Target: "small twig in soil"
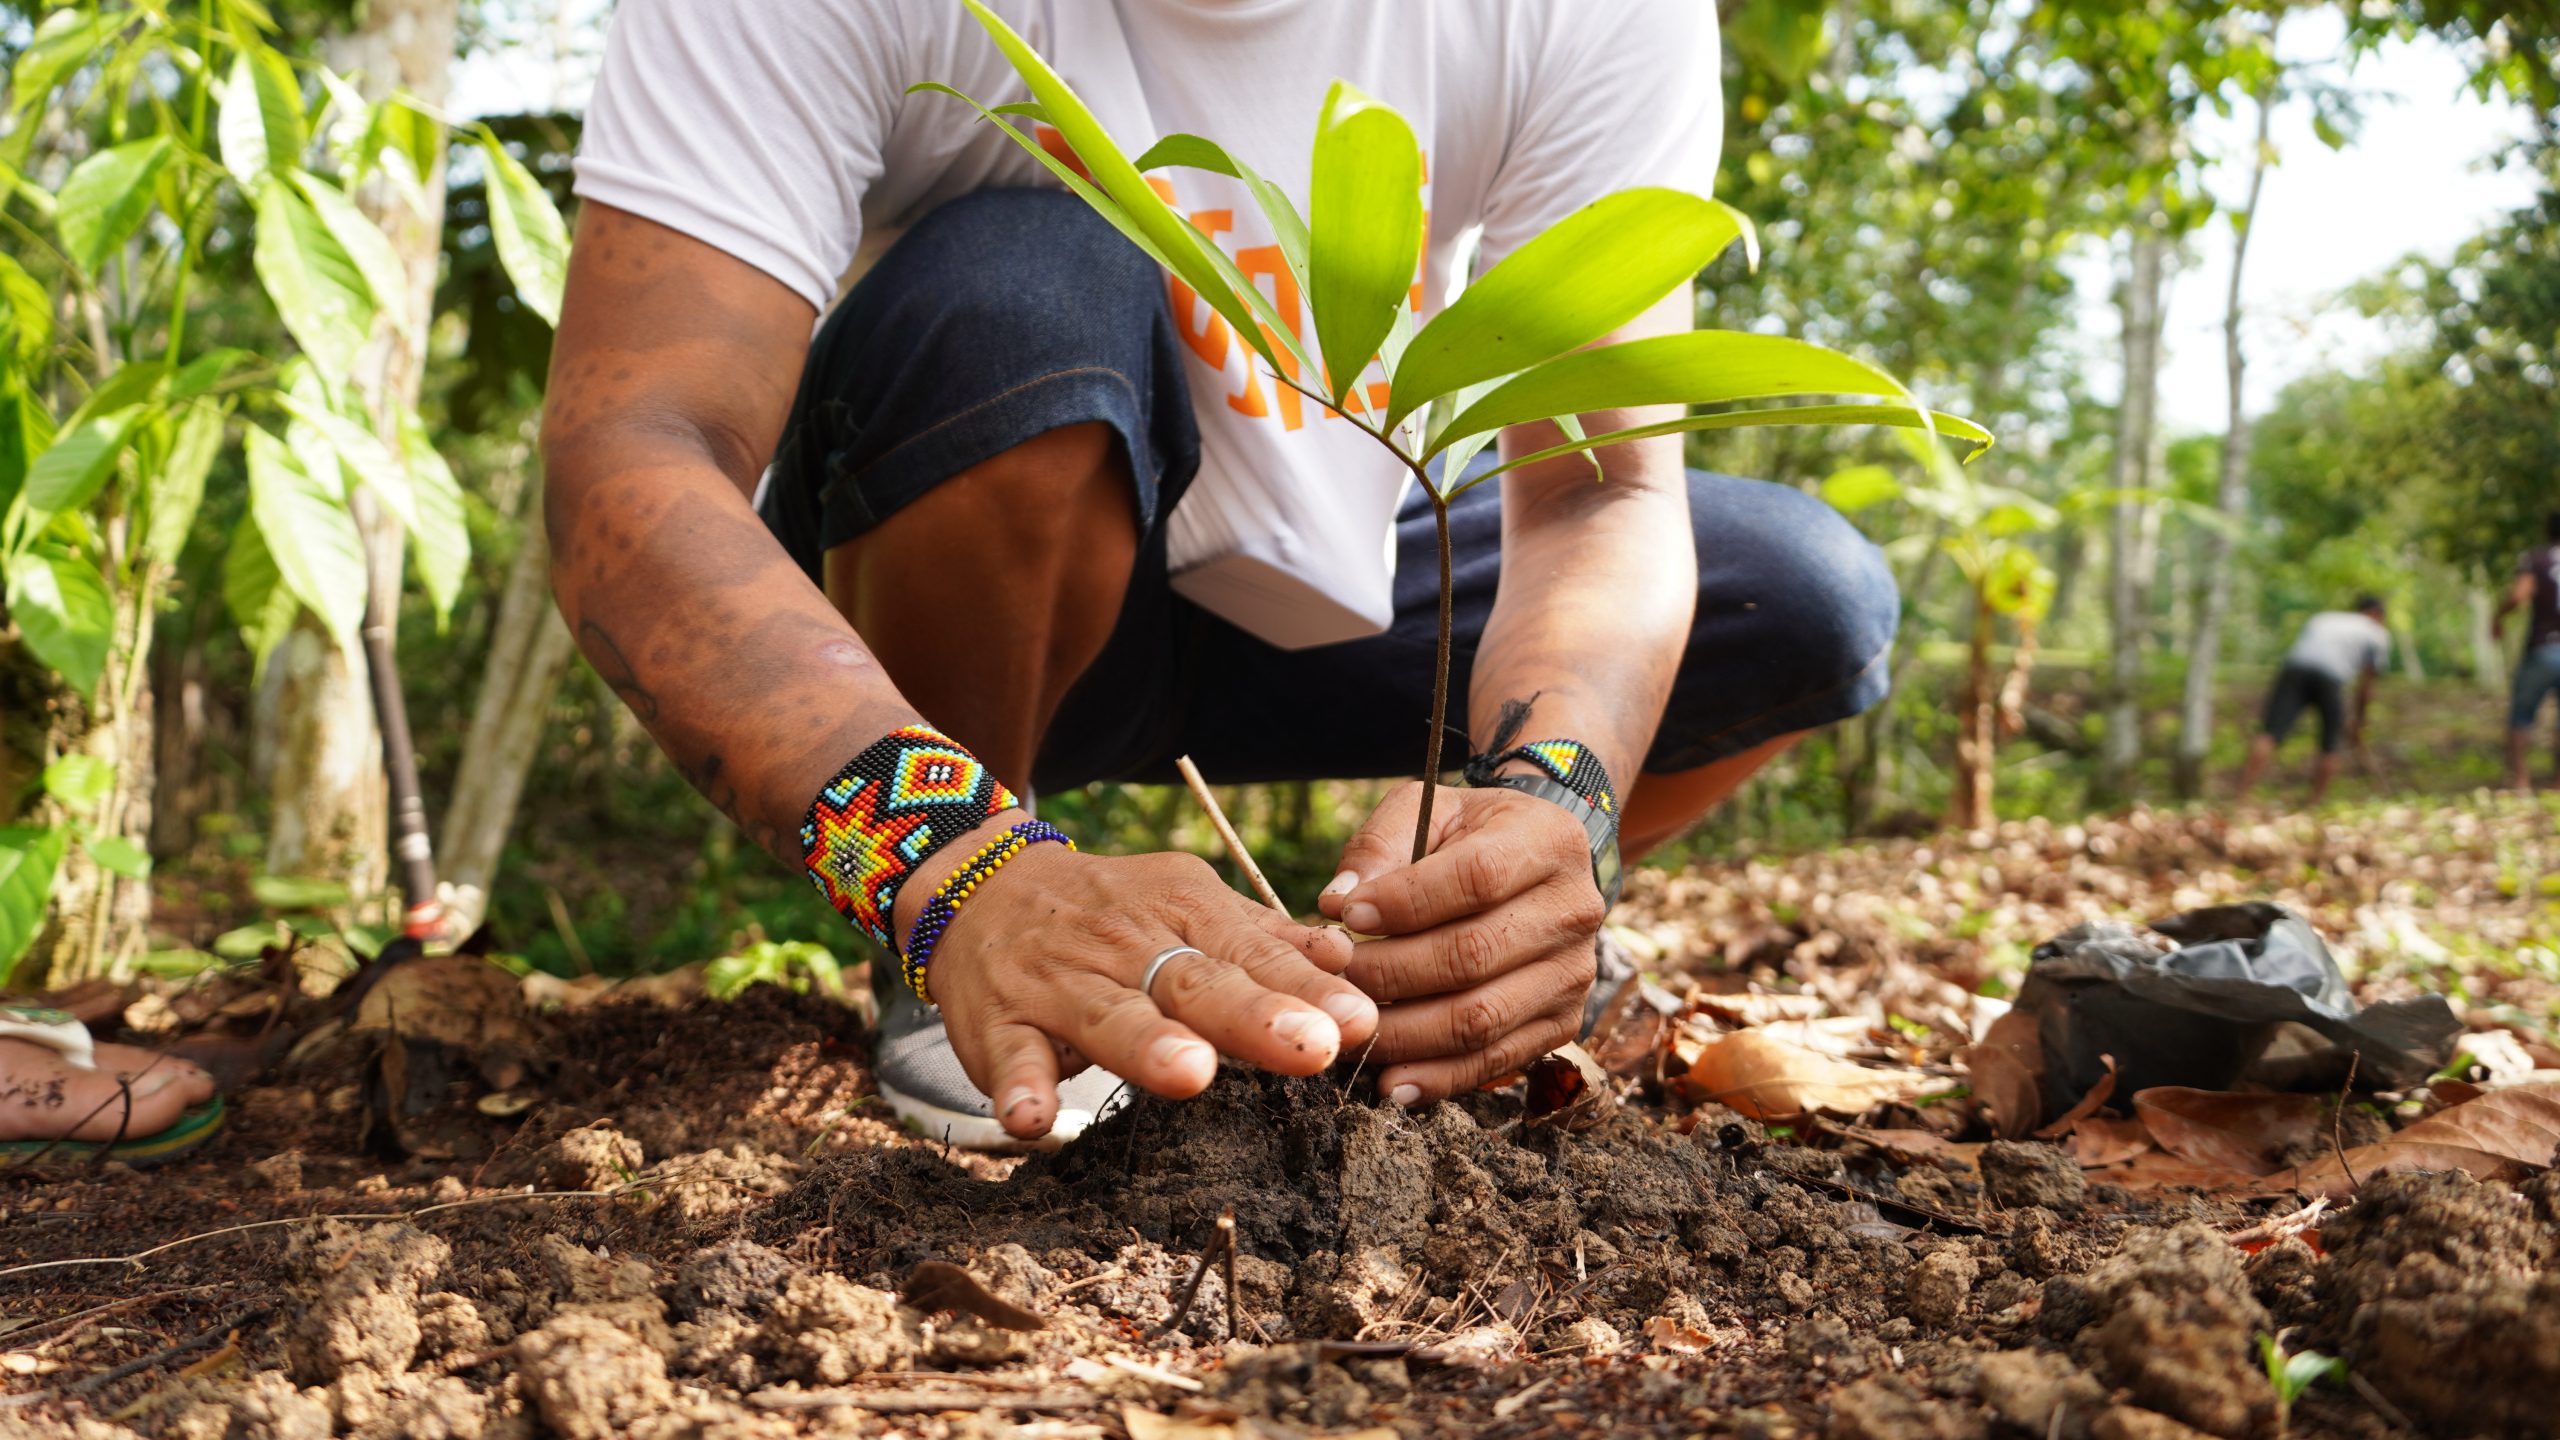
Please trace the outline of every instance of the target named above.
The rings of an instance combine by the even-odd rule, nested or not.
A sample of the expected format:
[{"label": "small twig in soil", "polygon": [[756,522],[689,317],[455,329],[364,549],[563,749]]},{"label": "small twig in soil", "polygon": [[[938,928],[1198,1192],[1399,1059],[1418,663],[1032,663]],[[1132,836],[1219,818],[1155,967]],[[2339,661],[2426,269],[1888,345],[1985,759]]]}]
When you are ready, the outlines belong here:
[{"label": "small twig in soil", "polygon": [[1122,1267],[1114,1266],[1096,1274],[1069,1283],[1061,1287],[1054,1298],[1061,1299],[1080,1290],[1126,1277],[1126,1270]]},{"label": "small twig in soil", "polygon": [[1226,1259],[1229,1284],[1227,1300],[1230,1338],[1235,1336],[1235,1297],[1232,1284],[1233,1264],[1236,1236],[1232,1206],[1222,1210],[1212,1240],[1202,1251],[1192,1274],[1176,1299],[1166,1320],[1147,1334],[1148,1341],[1160,1340],[1170,1335],[1187,1317],[1212,1265],[1223,1251]]},{"label": "small twig in soil", "polygon": [[235,1319],[220,1322],[196,1335],[68,1386],[59,1393],[66,1395],[86,1395],[165,1362],[210,1346],[273,1315],[275,1306],[257,1308]]},{"label": "small twig in soil", "polygon": [[1266,905],[1285,916],[1291,913],[1256,863],[1189,755],[1181,755],[1174,762],[1191,793],[1201,806],[1231,858],[1236,862],[1256,894]]},{"label": "small twig in soil", "polygon": [[2348,1071],[2332,1115],[2332,1142],[2339,1164],[2349,1181],[2352,1193],[2360,1197],[2361,1185],[2346,1157],[2346,1148],[2343,1143],[2343,1113],[2360,1061],[2360,1051],[2351,1051]]},{"label": "small twig in soil", "polygon": [[[34,1345],[29,1353],[39,1353],[66,1340],[86,1321],[138,1305],[226,1288],[233,1288],[231,1282],[215,1282],[165,1291],[157,1291],[110,1302],[68,1314],[30,1322],[26,1329],[40,1329],[55,1325],[67,1326],[62,1332]],[[13,1340],[21,1338],[18,1332],[11,1332]]]},{"label": "small twig in soil", "polygon": [[2385,1398],[2363,1375],[2351,1369],[2345,1373],[2348,1383],[2376,1412],[2400,1430],[2415,1433],[2419,1427],[2402,1411]]}]

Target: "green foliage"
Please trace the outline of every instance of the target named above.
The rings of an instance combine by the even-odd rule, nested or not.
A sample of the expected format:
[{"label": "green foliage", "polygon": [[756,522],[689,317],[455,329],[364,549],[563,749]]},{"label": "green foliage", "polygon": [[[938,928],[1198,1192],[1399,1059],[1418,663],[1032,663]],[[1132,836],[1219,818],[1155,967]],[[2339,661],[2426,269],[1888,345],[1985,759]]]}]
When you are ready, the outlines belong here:
[{"label": "green foliage", "polygon": [[[1010,27],[975,0],[966,3],[1032,92],[1035,115],[1056,126],[1092,178],[1088,181],[1015,128],[1003,113],[960,95],[1228,318],[1271,367],[1276,379],[1332,406],[1430,482],[1422,465],[1465,438],[1540,419],[1570,425],[1580,413],[1648,404],[1707,404],[1845,394],[1883,397],[1933,424],[1898,381],[1875,367],[1800,342],[1740,333],[1683,334],[1575,350],[1661,299],[1745,230],[1737,215],[1702,199],[1685,206],[1644,193],[1605,198],[1508,256],[1475,282],[1507,307],[1503,346],[1463,348],[1489,331],[1484,307],[1454,307],[1425,327],[1416,321],[1413,290],[1421,243],[1420,153],[1409,123],[1393,109],[1337,82],[1318,116],[1308,213],[1308,306],[1324,364],[1309,367],[1297,316],[1281,316],[1210,240],[1167,206],[1064,81]],[[1211,143],[1190,137],[1147,158],[1234,170],[1233,160]],[[1389,383],[1389,406],[1373,420],[1354,396],[1356,381],[1374,365]],[[1574,438],[1555,453],[1586,452],[1630,437],[1619,434]],[[1276,186],[1253,186],[1267,212],[1294,214]],[[1764,423],[1835,423],[1770,409]],[[1459,406],[1462,391],[1496,380],[1490,391]],[[1584,244],[1607,222],[1613,244]],[[1631,253],[1659,257],[1643,267],[1621,263]],[[949,87],[927,82],[914,89],[956,95]],[[1321,390],[1300,381],[1310,368],[1321,377]]]},{"label": "green foliage", "polygon": [[704,971],[705,990],[715,999],[728,1000],[755,984],[774,984],[805,994],[814,987],[820,994],[833,998],[845,994],[841,967],[826,946],[806,941],[773,941],[759,938],[738,950],[709,962]]},{"label": "green foliage", "polygon": [[[366,599],[367,563],[348,501],[361,484],[407,529],[428,597],[440,616],[454,604],[470,554],[460,489],[416,416],[377,393],[359,355],[410,325],[407,274],[390,237],[353,195],[368,180],[415,199],[446,143],[442,125],[404,96],[369,105],[344,79],[296,55],[255,0],[215,0],[182,14],[152,0],[76,0],[47,14],[11,68],[13,125],[0,140],[0,203],[15,234],[0,272],[0,562],[10,627],[29,655],[89,707],[120,710],[172,572],[182,567],[210,486],[246,479],[246,504],[211,507],[240,518],[219,567],[225,600],[260,658],[306,608],[350,646]],[[502,243],[518,282],[555,310],[565,229],[540,186],[510,185]],[[90,797],[47,791],[44,833],[80,843],[109,872],[136,875],[145,864],[129,839],[89,832]],[[0,964],[15,959],[34,932],[61,848],[13,842],[8,895],[40,906],[7,922]],[[300,352],[288,358],[205,345],[188,323],[199,310],[236,316],[243,299]],[[65,314],[91,317],[84,331],[56,333],[54,292]],[[7,796],[0,819],[15,817],[24,799]],[[238,273],[244,233],[251,274]]]},{"label": "green foliage", "polygon": [[2309,1350],[2286,1352],[2278,1335],[2262,1332],[2257,1338],[2262,1365],[2276,1396],[2281,1411],[2289,1413],[2296,1400],[2315,1384],[2344,1385],[2349,1368],[2344,1360]]}]

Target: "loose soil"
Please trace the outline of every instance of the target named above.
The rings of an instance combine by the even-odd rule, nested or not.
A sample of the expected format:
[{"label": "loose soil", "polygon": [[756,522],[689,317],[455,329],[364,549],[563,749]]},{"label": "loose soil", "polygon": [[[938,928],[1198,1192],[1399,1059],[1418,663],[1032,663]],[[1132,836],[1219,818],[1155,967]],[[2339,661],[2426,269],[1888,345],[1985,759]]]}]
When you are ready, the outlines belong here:
[{"label": "loose soil", "polygon": [[[234,1124],[207,1152],[154,1172],[64,1169],[0,1175],[0,1435],[261,1440],[330,1436],[1331,1435],[1381,1428],[1406,1437],[1625,1433],[2175,1440],[2179,1437],[2560,1435],[2560,1178],[2505,1185],[2434,1173],[2375,1176],[2318,1230],[2250,1250],[2232,1237],[2299,1202],[2118,1189],[2042,1142],[1986,1146],[1974,1161],[1878,1150],[1836,1131],[1787,1134],[1644,1087],[1589,1129],[1528,1117],[1519,1086],[1410,1114],[1376,1106],[1339,1076],[1297,1082],[1232,1072],[1191,1103],[1140,1102],[1061,1153],[1014,1162],[956,1155],[883,1122],[857,1017],[840,1005],[765,988],[730,1004],[600,1003],[541,1020],[506,1092],[535,1100],[515,1115],[485,1114],[488,1059],[412,1043],[398,1065],[409,1108],[388,1124],[381,1046],[349,1036],[307,1046],[234,1096]],[[2352,1380],[2307,1391],[2284,1416],[2259,1354],[2264,1336],[2347,1359]],[[1232,1215],[1236,1259],[1191,1283]],[[1833,930],[1799,915],[1778,964]]]}]

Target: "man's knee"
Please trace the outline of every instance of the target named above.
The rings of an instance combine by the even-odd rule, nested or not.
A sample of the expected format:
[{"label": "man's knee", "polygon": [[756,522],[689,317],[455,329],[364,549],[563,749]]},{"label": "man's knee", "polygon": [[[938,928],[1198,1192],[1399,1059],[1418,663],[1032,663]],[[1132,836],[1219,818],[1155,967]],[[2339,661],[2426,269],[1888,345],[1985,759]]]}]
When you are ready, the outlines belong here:
[{"label": "man's knee", "polygon": [[1096,363],[1126,332],[1128,317],[1145,314],[1164,302],[1164,277],[1153,261],[1076,196],[1060,190],[1009,189],[978,192],[952,200],[931,212],[894,245],[870,277],[907,318],[933,327],[937,340],[1020,357],[1054,354],[1060,364]]},{"label": "man's knee", "polygon": [[1749,488],[1702,496],[1697,519],[1702,542],[1700,613],[1703,619],[1721,610],[1763,623],[1808,692],[1851,686],[1887,653],[1899,628],[1901,604],[1898,587],[1881,551],[1825,501],[1781,484],[1725,482]]}]

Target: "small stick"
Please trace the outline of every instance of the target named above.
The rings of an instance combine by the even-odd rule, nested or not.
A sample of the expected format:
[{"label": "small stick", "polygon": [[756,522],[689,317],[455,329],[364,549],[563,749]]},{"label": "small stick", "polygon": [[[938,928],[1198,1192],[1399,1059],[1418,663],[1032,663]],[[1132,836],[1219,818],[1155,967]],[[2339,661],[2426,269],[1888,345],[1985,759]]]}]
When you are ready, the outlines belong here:
[{"label": "small stick", "polygon": [[1207,1275],[1223,1249],[1228,1277],[1229,1338],[1234,1338],[1235,1299],[1232,1282],[1235,1241],[1235,1231],[1232,1207],[1221,1211],[1213,1238],[1201,1253],[1194,1271],[1175,1300],[1168,1318],[1146,1336],[1151,1342],[1168,1336],[1183,1323],[1194,1303]]},{"label": "small stick", "polygon": [[2351,1193],[2360,1196],[2361,1185],[2348,1160],[2346,1148],[2343,1143],[2343,1111],[2348,1099],[2360,1060],[2360,1051],[2351,1051],[2349,1067],[2332,1114],[2332,1133],[2333,1149],[2342,1170],[2350,1182]]},{"label": "small stick", "polygon": [[1261,871],[1190,757],[1185,755],[1176,758],[1176,766],[1194,797],[1203,808],[1227,851],[1244,873],[1257,896],[1270,907],[1286,917],[1291,913]]}]

